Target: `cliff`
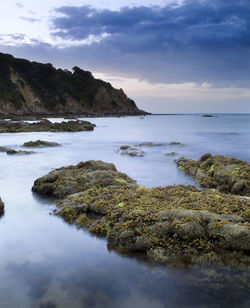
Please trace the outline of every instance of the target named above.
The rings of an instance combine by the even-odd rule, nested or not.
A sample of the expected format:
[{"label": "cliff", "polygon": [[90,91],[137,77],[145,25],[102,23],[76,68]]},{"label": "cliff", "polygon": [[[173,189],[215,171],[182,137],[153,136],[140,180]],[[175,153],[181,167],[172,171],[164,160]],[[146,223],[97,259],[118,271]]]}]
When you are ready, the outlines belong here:
[{"label": "cliff", "polygon": [[145,112],[138,109],[134,101],[128,98],[122,89],[119,90],[112,87],[110,83],[94,78],[91,72],[85,71],[77,67],[73,67],[73,72],[67,70],[57,69],[50,64],[43,64],[22,59],[15,58],[11,55],[0,53],[0,114],[15,114],[19,115],[30,114],[89,114],[127,114],[136,115],[145,114]]}]

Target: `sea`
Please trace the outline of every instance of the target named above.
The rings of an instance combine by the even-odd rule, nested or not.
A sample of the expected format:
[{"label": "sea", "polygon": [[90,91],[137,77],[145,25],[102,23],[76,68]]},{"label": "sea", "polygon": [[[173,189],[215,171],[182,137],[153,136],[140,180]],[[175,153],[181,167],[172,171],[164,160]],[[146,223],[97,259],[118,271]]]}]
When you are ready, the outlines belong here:
[{"label": "sea", "polygon": [[[250,270],[236,266],[214,265],[208,264],[173,268],[153,263],[140,255],[122,255],[107,248],[106,240],[89,234],[86,230],[78,229],[73,225],[68,224],[52,213],[55,208],[53,200],[36,195],[31,189],[35,180],[53,169],[89,160],[101,160],[115,164],[116,168],[136,180],[139,185],[151,187],[181,184],[197,185],[195,181],[177,168],[175,160],[181,157],[197,159],[204,153],[220,154],[237,158],[250,162],[250,114],[213,114],[213,117],[204,117],[200,114],[186,114],[182,115],[156,115],[125,117],[104,117],[83,119],[96,124],[94,131],[78,132],[50,132],[8,133],[0,134],[0,146],[10,147],[14,149],[21,149],[24,142],[38,139],[60,143],[61,147],[35,149],[36,153],[31,155],[9,155],[0,152],[0,195],[5,204],[5,213],[0,219],[0,308],[80,308],[84,307],[103,308],[118,308],[211,307],[250,307]],[[143,157],[134,157],[119,154],[118,149],[123,145],[134,146],[146,142],[151,142],[159,145],[140,147],[145,153]],[[49,119],[54,122],[64,121],[59,118]],[[174,141],[184,145],[168,145]],[[175,156],[165,155],[175,151]]]}]

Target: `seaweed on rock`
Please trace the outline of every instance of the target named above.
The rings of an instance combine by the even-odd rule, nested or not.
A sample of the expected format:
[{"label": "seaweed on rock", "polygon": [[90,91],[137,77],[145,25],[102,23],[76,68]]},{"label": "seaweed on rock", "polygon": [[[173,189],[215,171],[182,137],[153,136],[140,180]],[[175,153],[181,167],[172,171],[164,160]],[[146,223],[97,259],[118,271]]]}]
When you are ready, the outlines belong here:
[{"label": "seaweed on rock", "polygon": [[246,196],[250,196],[250,166],[248,162],[237,159],[231,157],[227,157],[220,155],[214,155],[207,153],[200,157],[198,161],[187,159],[183,157],[177,160],[177,165],[181,170],[195,178],[201,187],[216,188],[221,192]]},{"label": "seaweed on rock", "polygon": [[92,233],[102,236],[106,236],[109,248],[121,252],[139,252],[143,253],[155,261],[165,263],[169,265],[176,265],[177,260],[184,260],[190,264],[210,262],[232,264],[247,264],[250,260],[248,254],[250,250],[250,221],[249,200],[221,193],[213,189],[199,191],[195,186],[178,185],[148,189],[134,184],[134,181],[124,174],[118,174],[114,165],[98,161],[90,161],[74,166],[64,167],[51,172],[47,175],[35,181],[33,191],[55,196],[62,199],[57,201],[57,209],[55,213],[63,218],[69,223],[75,224],[79,227],[86,228]]}]

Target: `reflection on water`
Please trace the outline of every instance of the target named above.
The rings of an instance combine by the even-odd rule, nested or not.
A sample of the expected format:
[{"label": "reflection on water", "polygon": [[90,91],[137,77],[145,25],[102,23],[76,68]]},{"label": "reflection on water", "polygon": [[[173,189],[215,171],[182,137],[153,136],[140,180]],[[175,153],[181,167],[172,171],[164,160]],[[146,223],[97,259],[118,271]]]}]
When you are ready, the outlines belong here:
[{"label": "reflection on water", "polygon": [[[37,149],[37,154],[26,156],[10,156],[0,152],[0,195],[5,204],[5,214],[0,219],[0,307],[63,307],[157,307],[250,307],[249,288],[249,273],[246,269],[232,268],[194,267],[190,269],[172,269],[147,263],[141,258],[125,257],[108,250],[104,239],[97,238],[64,222],[59,218],[48,214],[54,210],[54,205],[49,200],[32,194],[31,189],[34,180],[54,168],[91,159],[99,159],[114,163],[120,171],[125,172],[141,184],[149,187],[161,185],[180,184],[194,184],[192,180],[177,170],[173,159],[182,156],[197,158],[205,152],[217,153],[250,160],[250,116],[226,116],[214,118],[203,118],[199,116],[189,116],[155,117],[151,116],[142,121],[139,117],[119,118],[103,118],[91,119],[97,126],[94,132],[64,133],[25,133],[0,135],[0,146],[8,146],[18,149],[24,142],[39,139],[61,143],[63,147]],[[123,144],[133,145],[147,141],[163,143],[163,146],[142,148],[146,152],[145,157],[131,157],[117,154],[116,150]],[[186,145],[182,147],[167,145],[172,141],[178,141]],[[173,151],[178,153],[174,158],[164,155]]]}]

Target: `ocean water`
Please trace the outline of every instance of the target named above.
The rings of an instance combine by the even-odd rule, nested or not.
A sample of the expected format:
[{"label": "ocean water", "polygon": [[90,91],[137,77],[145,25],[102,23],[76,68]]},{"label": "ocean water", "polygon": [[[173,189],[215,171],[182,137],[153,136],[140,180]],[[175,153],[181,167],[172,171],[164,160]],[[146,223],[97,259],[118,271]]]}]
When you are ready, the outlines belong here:
[{"label": "ocean water", "polygon": [[[36,149],[37,153],[32,155],[9,155],[0,152],[0,195],[5,204],[5,213],[0,219],[0,307],[29,308],[44,308],[119,307],[123,308],[134,307],[246,307],[250,307],[249,284],[249,272],[244,269],[219,266],[213,267],[208,265],[173,269],[163,266],[151,264],[141,256],[123,256],[107,249],[105,240],[92,236],[86,231],[77,229],[73,226],[66,223],[60,218],[50,214],[55,206],[50,200],[38,196],[31,191],[34,180],[55,168],[77,163],[91,159],[105,161],[114,163],[119,171],[125,172],[140,184],[150,187],[178,184],[196,184],[193,180],[177,169],[174,159],[183,156],[196,159],[206,152],[236,157],[250,162],[250,115],[223,114],[212,118],[204,118],[199,115],[180,115],[112,118],[93,118],[88,120],[97,125],[93,132],[55,133],[46,132],[36,133],[0,134],[0,145],[20,149],[22,144],[27,141],[39,139],[61,143],[62,147]],[[117,153],[117,149],[122,145],[135,145],[143,142],[161,143],[161,146],[149,147],[141,147],[145,152],[145,157],[131,157]],[[185,146],[169,146],[170,141],[180,141]],[[173,151],[177,153],[175,157],[164,155]]]}]

